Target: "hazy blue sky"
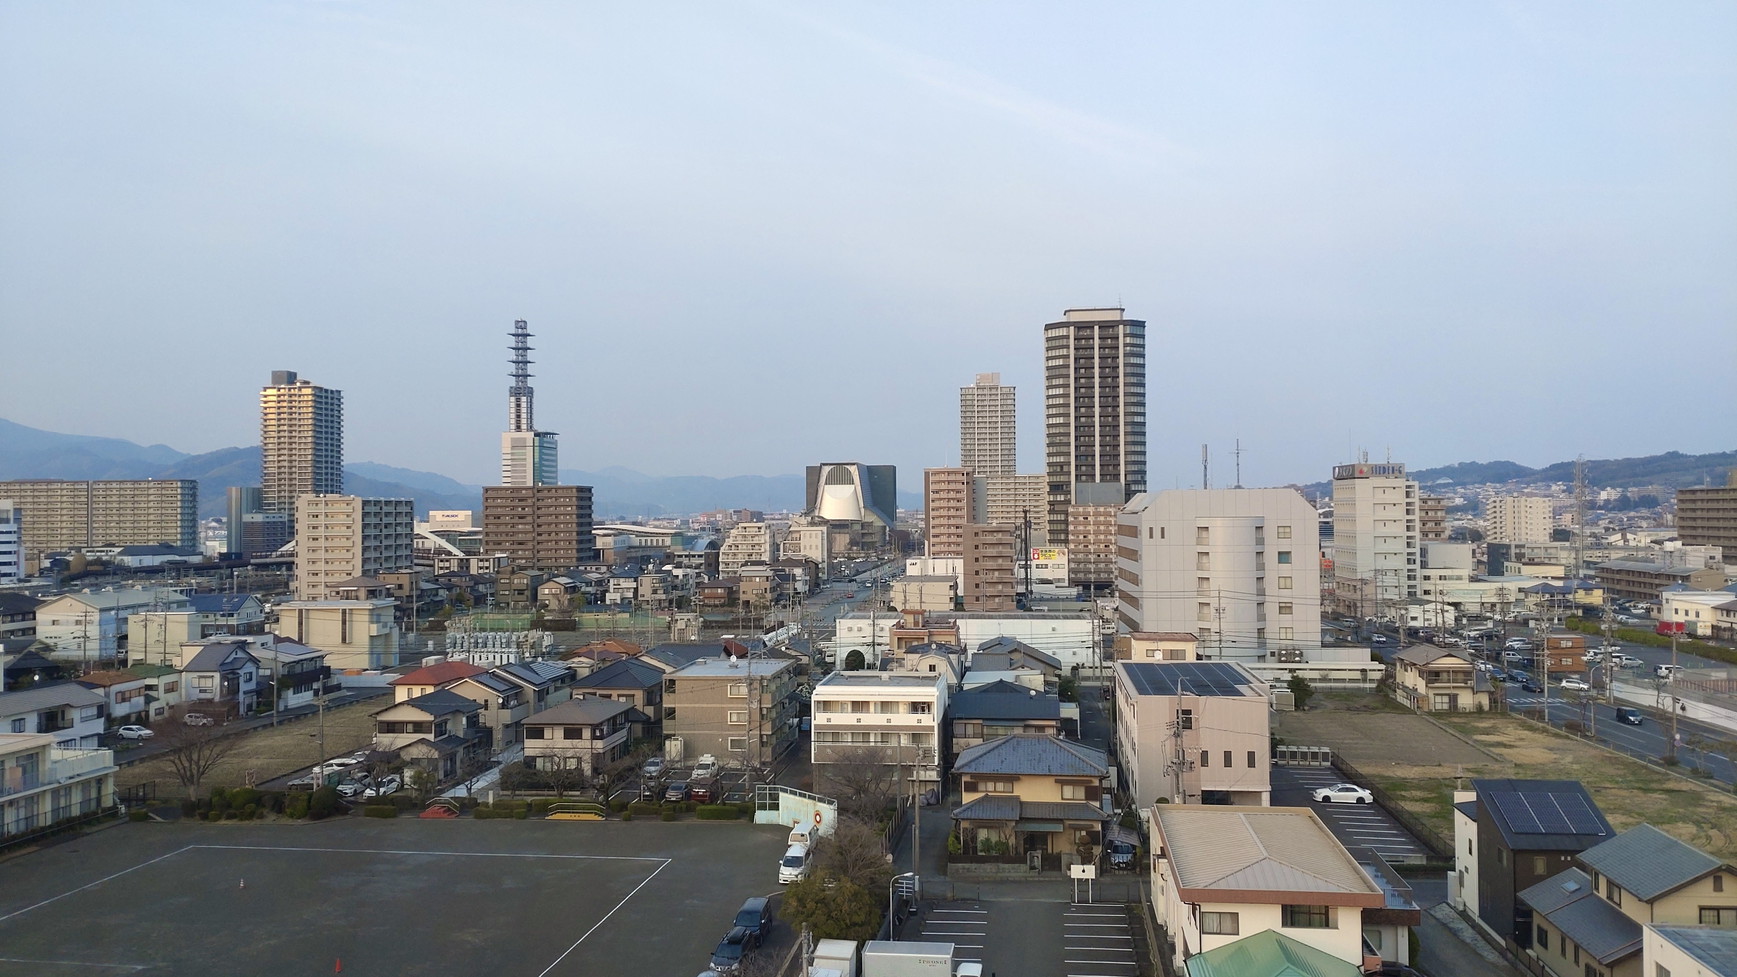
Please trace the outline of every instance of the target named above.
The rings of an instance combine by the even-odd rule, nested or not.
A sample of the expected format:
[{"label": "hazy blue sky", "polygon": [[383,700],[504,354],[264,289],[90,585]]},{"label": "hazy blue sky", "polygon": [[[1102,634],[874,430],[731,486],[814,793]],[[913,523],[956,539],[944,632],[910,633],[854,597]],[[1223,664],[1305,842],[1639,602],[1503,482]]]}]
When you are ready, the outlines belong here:
[{"label": "hazy blue sky", "polygon": [[909,488],[923,466],[957,463],[957,387],[988,370],[1019,386],[1022,468],[1041,471],[1041,326],[1069,307],[1118,303],[1148,322],[1152,485],[1195,482],[1200,442],[1213,443],[1228,482],[1231,439],[1242,438],[1246,485],[1319,479],[1358,446],[1419,466],[1469,459],[1555,460],[1737,447],[1737,6],[1729,3],[878,3],[8,3],[0,15],[0,416],[37,427],[208,450],[257,440],[257,389],[278,368],[345,390],[349,457],[492,481],[505,414],[506,329],[520,316],[537,332],[537,421],[562,434],[563,468],[631,467],[655,474],[785,473],[824,459],[898,464]]}]

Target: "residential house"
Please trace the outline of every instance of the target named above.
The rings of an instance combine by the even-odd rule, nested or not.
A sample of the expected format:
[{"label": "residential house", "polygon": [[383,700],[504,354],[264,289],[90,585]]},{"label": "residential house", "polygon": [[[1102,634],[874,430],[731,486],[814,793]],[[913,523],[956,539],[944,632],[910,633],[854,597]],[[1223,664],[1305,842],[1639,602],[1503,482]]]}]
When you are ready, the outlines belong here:
[{"label": "residential house", "polygon": [[1264,930],[1187,959],[1184,974],[1188,977],[1346,977],[1363,977],[1365,971],[1361,965],[1348,962],[1296,940],[1276,930]]},{"label": "residential house", "polygon": [[571,688],[575,678],[573,670],[559,662],[532,659],[501,665],[491,670],[492,674],[519,685],[525,692],[533,714],[541,710],[565,701],[572,696]]},{"label": "residential house", "polygon": [[1492,708],[1493,685],[1487,673],[1477,670],[1469,653],[1459,649],[1417,645],[1395,654],[1394,698],[1402,704],[1419,711],[1454,712],[1482,712]]},{"label": "residential house", "polygon": [[635,709],[627,703],[581,695],[532,715],[524,721],[524,761],[527,768],[541,770],[581,770],[587,778],[628,753],[630,715]]},{"label": "residential house", "polygon": [[737,606],[740,600],[741,581],[739,577],[732,576],[697,583],[695,589],[695,603],[701,607],[724,608]]},{"label": "residential house", "polygon": [[35,636],[37,627],[36,611],[43,602],[25,594],[10,592],[0,592],[0,639],[8,639]]},{"label": "residential house", "polygon": [[1648,924],[1693,925],[1737,929],[1737,869],[1644,823],[1579,853],[1575,865],[1521,892],[1522,916],[1530,909],[1530,933],[1520,932],[1517,946],[1539,964],[1560,972],[1580,967],[1604,977],[1643,977],[1643,964],[1643,927]]},{"label": "residential house", "polygon": [[1060,660],[1021,641],[1010,637],[1002,636],[981,643],[970,657],[970,668],[976,670],[1008,670],[1026,668],[1037,670],[1044,675],[1047,684],[1054,685],[1062,675],[1064,667]]},{"label": "residential house", "polygon": [[166,611],[190,607],[190,600],[178,592],[164,589],[128,589],[68,594],[48,599],[36,609],[37,637],[54,649],[52,658],[90,664],[115,660],[126,651],[131,615],[143,611]]},{"label": "residential house", "polygon": [[1199,638],[1192,633],[1178,632],[1137,631],[1115,637],[1112,653],[1117,660],[1138,661],[1199,661]]},{"label": "residential house", "polygon": [[697,660],[662,675],[662,733],[665,743],[679,739],[686,757],[710,753],[749,767],[764,767],[793,747],[798,736],[801,678],[799,664],[795,659],[757,656],[741,659],[730,657]]},{"label": "residential house", "polygon": [[1371,950],[1382,960],[1407,965],[1411,965],[1410,940],[1412,931],[1421,924],[1422,911],[1410,886],[1375,850],[1364,846],[1348,846],[1346,850],[1382,892],[1385,898],[1383,907],[1376,909],[1364,908],[1362,915],[1363,937],[1366,951]]},{"label": "residential house", "polygon": [[76,674],[77,669],[50,659],[47,655],[53,650],[33,637],[0,639],[0,689],[25,688],[41,683],[62,680]]},{"label": "residential house", "polygon": [[530,695],[520,684],[489,672],[480,671],[446,681],[440,687],[469,698],[481,708],[479,723],[489,731],[491,748],[496,751],[503,750],[521,741],[523,735],[522,722],[531,715]]},{"label": "residential house", "polygon": [[1473,779],[1471,791],[1455,792],[1454,813],[1456,870],[1449,880],[1449,899],[1499,940],[1530,940],[1530,914],[1520,903],[1519,894],[1569,868],[1575,855],[1616,835],[1586,789],[1577,781]]},{"label": "residential house", "polygon": [[946,717],[951,733],[950,757],[955,761],[963,751],[1005,736],[1021,734],[1059,736],[1061,732],[1061,707],[1057,694],[1041,692],[1007,681],[997,681],[984,686],[950,693]]},{"label": "residential house", "polygon": [[976,745],[961,753],[952,769],[960,784],[962,804],[951,813],[965,853],[979,858],[1001,856],[1059,871],[1069,864],[1094,864],[1102,850],[1104,825],[1114,813],[1107,787],[1107,756],[1101,751],[1041,733],[1016,733]]},{"label": "residential house", "polygon": [[339,687],[330,682],[331,670],[326,664],[326,652],[297,642],[267,634],[266,639],[249,642],[249,649],[259,662],[262,681],[274,689],[276,709],[283,710],[313,703],[318,696],[337,692]]},{"label": "residential house", "polygon": [[958,578],[951,575],[911,575],[907,574],[894,579],[891,586],[890,603],[898,610],[918,610],[928,612],[947,612],[957,608]]},{"label": "residential house", "polygon": [[826,784],[827,764],[871,762],[887,765],[893,782],[903,784],[913,777],[925,788],[940,788],[942,722],[950,699],[945,676],[878,672],[831,672],[812,688],[812,754],[816,785]]},{"label": "residential house", "polygon": [[0,731],[0,844],[8,843],[61,823],[115,808],[115,764],[111,750],[68,748],[57,742],[54,734],[33,732],[15,733]]},{"label": "residential house", "polygon": [[1648,925],[1644,927],[1643,948],[1643,973],[1663,977],[1734,977],[1737,973],[1737,931],[1694,926]]},{"label": "residential house", "polygon": [[423,695],[397,702],[375,713],[375,749],[382,752],[397,752],[406,763],[421,768],[437,785],[479,768],[487,753],[488,736],[480,721],[481,707],[469,698],[447,689],[440,689]]},{"label": "residential house", "polygon": [[169,710],[179,705],[182,699],[182,675],[177,668],[154,665],[135,665],[123,670],[105,670],[88,673],[77,680],[79,684],[99,693],[105,698],[105,711],[110,725],[149,725],[153,720],[166,716]]},{"label": "residential house", "polygon": [[885,664],[893,671],[946,675],[949,687],[956,687],[962,677],[964,669],[964,652],[957,647],[940,643],[925,643],[906,647],[897,657],[889,657]]},{"label": "residential house", "polygon": [[594,696],[598,698],[628,703],[645,715],[647,720],[636,723],[630,734],[632,738],[661,737],[661,721],[665,672],[649,663],[630,658],[626,658],[599,668],[577,678],[573,685],[574,693]]},{"label": "residential house", "polygon": [[653,646],[642,653],[640,660],[653,665],[667,673],[700,660],[717,660],[725,658],[747,658],[752,650],[738,641],[727,639],[723,642],[712,644],[690,643],[670,643]]},{"label": "residential house", "polygon": [[1207,953],[1263,931],[1272,930],[1359,967],[1370,962],[1363,949],[1363,913],[1385,908],[1388,898],[1314,812],[1305,808],[1158,804],[1151,808],[1152,847],[1151,902],[1174,950],[1173,964],[1180,969],[1195,954]]},{"label": "residential house", "polygon": [[468,662],[449,660],[444,660],[417,668],[389,681],[396,703],[423,696],[445,687],[459,679],[487,673],[486,669]]},{"label": "residential house", "polygon": [[228,715],[243,716],[255,710],[262,684],[260,661],[249,651],[247,642],[242,640],[206,642],[181,667],[184,685],[183,702],[197,705],[201,711],[217,711]]},{"label": "residential house", "polygon": [[26,689],[0,692],[0,733],[19,734],[50,734],[55,746],[65,749],[90,749],[100,746],[105,724],[107,700],[98,692],[71,681],[36,686]]},{"label": "residential house", "polygon": [[1264,805],[1270,802],[1271,776],[1269,687],[1240,663],[1227,661],[1164,662],[1118,661],[1114,663],[1114,694],[1117,707],[1116,733],[1121,788],[1140,809],[1163,799],[1176,804]]}]

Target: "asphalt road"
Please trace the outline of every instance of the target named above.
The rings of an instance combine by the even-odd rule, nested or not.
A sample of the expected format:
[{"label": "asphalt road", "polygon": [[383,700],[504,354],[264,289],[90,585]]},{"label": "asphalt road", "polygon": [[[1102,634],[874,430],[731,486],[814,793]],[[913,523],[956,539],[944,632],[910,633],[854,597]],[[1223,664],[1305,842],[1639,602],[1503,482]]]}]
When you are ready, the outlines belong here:
[{"label": "asphalt road", "polygon": [[[1549,718],[1552,725],[1560,726],[1569,720],[1590,723],[1597,738],[1635,756],[1655,760],[1667,754],[1670,735],[1669,716],[1642,706],[1644,716],[1641,726],[1628,725],[1617,720],[1614,707],[1600,702],[1594,703],[1576,693],[1563,693],[1554,686],[1550,689]],[[1737,783],[1737,767],[1732,758],[1737,755],[1730,747],[1737,746],[1732,732],[1704,723],[1679,717],[1678,730],[1685,744],[1677,751],[1682,763],[1710,770],[1714,779],[1727,784]],[[1544,707],[1544,695],[1524,692],[1510,683],[1507,700],[1512,710],[1536,712]]]}]

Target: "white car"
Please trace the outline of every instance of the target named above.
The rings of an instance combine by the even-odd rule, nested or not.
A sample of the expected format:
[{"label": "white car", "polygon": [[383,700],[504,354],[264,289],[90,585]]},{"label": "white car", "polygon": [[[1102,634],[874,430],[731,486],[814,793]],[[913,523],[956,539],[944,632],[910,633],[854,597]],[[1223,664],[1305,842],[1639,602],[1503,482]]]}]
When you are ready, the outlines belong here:
[{"label": "white car", "polygon": [[1373,804],[1373,794],[1368,790],[1351,783],[1341,783],[1317,789],[1313,792],[1313,800],[1318,802]]},{"label": "white car", "polygon": [[1632,668],[1641,666],[1643,664],[1642,660],[1636,657],[1621,653],[1612,656],[1612,660],[1617,667],[1624,668]]},{"label": "white car", "polygon": [[402,788],[402,779],[397,775],[387,775],[372,785],[363,790],[362,796],[370,798],[387,796]]},{"label": "white car", "polygon": [[123,725],[117,729],[116,733],[121,739],[138,740],[148,739],[154,736],[154,731],[146,727],[137,725]]},{"label": "white car", "polygon": [[1570,691],[1585,692],[1590,691],[1590,685],[1584,680],[1576,678],[1564,678],[1560,684],[1560,688],[1565,691]]}]

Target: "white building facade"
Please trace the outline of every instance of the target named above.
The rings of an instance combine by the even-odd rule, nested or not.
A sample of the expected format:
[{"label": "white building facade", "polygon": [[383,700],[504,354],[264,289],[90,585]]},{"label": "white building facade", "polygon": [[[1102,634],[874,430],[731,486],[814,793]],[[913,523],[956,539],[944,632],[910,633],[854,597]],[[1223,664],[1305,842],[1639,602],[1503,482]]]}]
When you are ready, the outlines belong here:
[{"label": "white building facade", "polygon": [[1394,617],[1399,603],[1418,594],[1421,535],[1419,529],[1418,484],[1407,477],[1403,463],[1362,463],[1338,466],[1333,469],[1335,599],[1342,610],[1360,617]]}]

